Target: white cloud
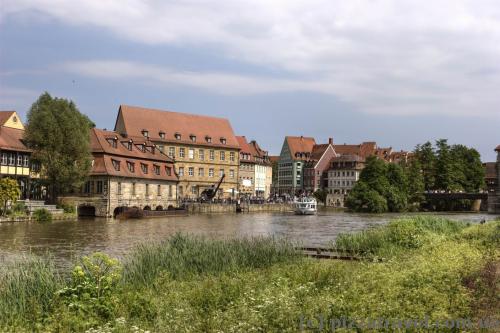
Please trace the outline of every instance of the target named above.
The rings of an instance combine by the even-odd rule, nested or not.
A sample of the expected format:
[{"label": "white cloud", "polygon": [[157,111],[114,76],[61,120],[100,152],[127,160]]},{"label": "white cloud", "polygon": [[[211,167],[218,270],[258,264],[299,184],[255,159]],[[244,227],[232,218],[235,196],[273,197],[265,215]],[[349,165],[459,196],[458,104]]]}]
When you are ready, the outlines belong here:
[{"label": "white cloud", "polygon": [[[253,0],[187,0],[183,1],[95,0],[78,1],[50,0],[4,0],[4,15],[24,15],[35,12],[73,25],[102,27],[122,38],[136,42],[154,45],[173,44],[184,47],[217,46],[222,57],[289,72],[294,79],[266,78],[229,73],[200,73],[184,72],[138,63],[114,61],[107,63],[100,61],[73,63],[73,69],[87,75],[116,78],[134,78],[159,84],[171,84],[180,83],[224,94],[259,93],[304,90],[331,94],[356,105],[363,111],[373,113],[410,114],[431,113],[490,115],[496,114],[500,99],[497,93],[500,82],[500,8],[497,1],[443,0],[428,2],[412,0],[357,0],[343,1],[321,0]],[[119,71],[121,65],[127,69]]]}]

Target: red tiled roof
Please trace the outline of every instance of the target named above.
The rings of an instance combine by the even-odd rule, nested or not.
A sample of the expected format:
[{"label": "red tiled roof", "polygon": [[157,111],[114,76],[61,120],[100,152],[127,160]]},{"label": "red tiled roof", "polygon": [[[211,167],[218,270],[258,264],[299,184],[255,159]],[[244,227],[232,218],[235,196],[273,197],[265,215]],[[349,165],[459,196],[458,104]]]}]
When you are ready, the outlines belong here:
[{"label": "red tiled roof", "polygon": [[365,158],[371,155],[374,155],[377,147],[375,142],[363,142],[362,144],[356,145],[349,145],[345,144],[341,145],[337,144],[338,145],[332,145],[336,153],[342,155],[358,155]]},{"label": "red tiled roof", "polygon": [[270,159],[271,163],[278,162],[280,158],[280,156],[269,156],[269,161]]},{"label": "red tiled roof", "polygon": [[0,126],[0,148],[6,150],[11,150],[27,152],[31,152],[31,150],[26,147],[22,140],[24,134],[24,130],[11,128],[10,127]]},{"label": "red tiled roof", "polygon": [[316,143],[314,138],[310,137],[306,137],[300,136],[301,137],[293,136],[286,136],[285,140],[287,141],[288,146],[290,150],[291,158],[295,160],[305,160],[309,158],[305,156],[306,155],[297,157],[296,154],[299,153],[312,153],[313,147]]},{"label": "red tiled roof", "polygon": [[[125,105],[121,105],[119,111],[115,128],[117,130],[118,121],[122,116],[125,133],[130,136],[141,136],[143,130],[147,130],[151,139],[155,141],[193,143],[190,138],[191,135],[196,136],[196,144],[200,144],[212,146],[220,146],[238,148],[239,146],[230,123],[227,119],[202,115],[198,115],[130,106]],[[175,137],[176,132],[182,136],[178,141]],[[211,144],[206,141],[206,136],[211,138]],[[226,139],[226,144],[221,144],[221,138]],[[164,133],[165,139],[160,138],[160,132]]]},{"label": "red tiled roof", "polygon": [[[140,142],[132,140],[133,143],[131,151],[126,146],[127,142],[132,138],[126,138],[115,132],[107,131],[93,128],[91,131],[91,147],[94,158],[94,164],[92,168],[91,175],[106,175],[137,178],[169,180],[176,180],[178,179],[173,170],[173,160],[158,150],[153,148],[151,143],[147,142],[145,152],[138,148],[137,143],[144,143],[145,141]],[[134,163],[134,173],[128,169],[127,162]],[[141,168],[141,164],[145,164],[149,170],[145,175]],[[116,170],[113,164],[113,160],[120,163],[120,170]],[[160,173],[158,176],[154,171],[154,165],[160,166]],[[116,139],[117,144],[116,148],[107,140],[113,140]],[[171,176],[167,175],[165,167],[171,167]]]},{"label": "red tiled roof", "polygon": [[247,141],[245,136],[236,136],[237,141],[239,146],[240,146],[240,152],[245,154],[249,154],[252,156],[253,156],[257,153],[252,146]]},{"label": "red tiled roof", "polygon": [[0,111],[0,126],[5,124],[5,123],[11,116],[15,111]]},{"label": "red tiled roof", "polygon": [[496,162],[485,162],[487,163],[483,163],[483,164],[485,171],[485,178],[496,178],[497,176],[497,166]]},{"label": "red tiled roof", "polygon": [[321,159],[321,158],[329,146],[329,144],[317,144],[315,145],[314,145],[312,150],[310,159],[313,160],[317,161],[317,160]]}]

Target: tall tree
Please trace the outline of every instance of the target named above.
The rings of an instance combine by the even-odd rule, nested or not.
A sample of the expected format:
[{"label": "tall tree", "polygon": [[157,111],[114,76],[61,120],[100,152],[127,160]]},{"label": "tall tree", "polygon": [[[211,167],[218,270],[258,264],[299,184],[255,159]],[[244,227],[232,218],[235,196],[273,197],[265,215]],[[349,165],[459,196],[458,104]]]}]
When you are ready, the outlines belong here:
[{"label": "tall tree", "polygon": [[410,204],[418,205],[426,199],[423,193],[425,190],[425,185],[423,173],[421,165],[419,160],[415,158],[408,163],[405,170],[407,175],[408,183],[408,200]]},{"label": "tall tree", "polygon": [[424,189],[428,191],[434,189],[435,185],[435,170],[436,158],[434,149],[431,142],[427,141],[427,142],[421,145],[417,145],[415,149],[415,157],[420,163],[422,171],[422,175],[424,183]]},{"label": "tall tree", "polygon": [[40,96],[30,109],[25,134],[25,139],[28,145],[34,150],[33,158],[42,164],[41,173],[48,183],[52,195],[50,199],[54,202],[58,195],[66,193],[82,185],[90,169],[91,162],[89,129],[94,125],[86,116],[81,114],[73,102],[62,98],[54,98],[46,92]]}]

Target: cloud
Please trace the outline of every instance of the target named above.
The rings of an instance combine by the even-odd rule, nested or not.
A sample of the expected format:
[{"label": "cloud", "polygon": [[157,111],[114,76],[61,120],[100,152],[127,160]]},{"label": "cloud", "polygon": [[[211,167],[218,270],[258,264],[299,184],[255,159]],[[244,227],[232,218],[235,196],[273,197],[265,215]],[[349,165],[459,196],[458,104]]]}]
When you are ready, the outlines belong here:
[{"label": "cloud", "polygon": [[265,93],[302,90],[330,94],[351,103],[364,112],[379,114],[406,114],[497,115],[500,101],[497,91],[500,83],[500,8],[496,0],[436,0],[431,3],[413,0],[343,1],[321,0],[256,0],[252,1],[196,0],[173,1],[137,0],[104,1],[100,0],[73,1],[57,0],[4,0],[3,14],[18,17],[35,13],[72,25],[101,27],[121,38],[141,44],[156,45],[172,45],[200,49],[207,46],[219,50],[221,58],[234,60],[288,73],[290,78],[250,76],[238,73],[202,72],[181,72],[171,68],[125,61],[99,61],[76,62],[67,68],[88,75],[110,78],[134,78],[144,82],[159,84],[182,84],[224,94]]}]

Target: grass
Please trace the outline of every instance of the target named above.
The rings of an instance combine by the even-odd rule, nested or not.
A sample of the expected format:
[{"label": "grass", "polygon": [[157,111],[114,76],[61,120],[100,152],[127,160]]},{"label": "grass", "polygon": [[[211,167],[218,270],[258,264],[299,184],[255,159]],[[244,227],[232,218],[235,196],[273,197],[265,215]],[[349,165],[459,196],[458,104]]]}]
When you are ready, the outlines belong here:
[{"label": "grass", "polygon": [[[58,276],[49,260],[33,258],[22,263],[15,263],[2,273],[0,280],[0,331],[119,332],[271,332],[297,332],[301,321],[306,332],[317,332],[319,314],[329,318],[362,318],[415,319],[428,317],[433,320],[456,318],[474,318],[487,315],[495,316],[499,293],[500,241],[500,221],[470,226],[462,223],[428,217],[397,220],[383,227],[340,238],[340,243],[347,249],[377,254],[392,249],[387,261],[381,263],[316,260],[299,257],[292,243],[282,239],[262,238],[218,241],[178,234],[162,242],[141,245],[126,256],[120,265],[99,255],[100,261],[87,261],[87,266],[78,264],[65,280]],[[98,292],[94,283],[106,285],[105,293]],[[98,298],[92,297],[93,292],[104,296]],[[112,280],[106,273],[115,271]],[[483,306],[486,299],[489,308]]]}]

